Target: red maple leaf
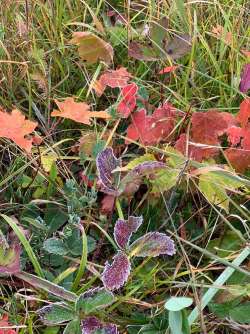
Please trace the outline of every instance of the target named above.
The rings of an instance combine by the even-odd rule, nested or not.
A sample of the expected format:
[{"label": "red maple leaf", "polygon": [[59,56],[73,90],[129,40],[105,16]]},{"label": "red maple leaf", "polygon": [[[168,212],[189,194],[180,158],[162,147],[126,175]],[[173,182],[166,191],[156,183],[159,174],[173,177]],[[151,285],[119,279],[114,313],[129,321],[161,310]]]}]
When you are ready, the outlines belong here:
[{"label": "red maple leaf", "polygon": [[207,112],[195,112],[192,116],[191,120],[192,126],[192,141],[199,143],[211,145],[219,145],[219,137],[223,135],[228,129],[234,125],[236,125],[236,121],[233,115],[229,113],[225,112],[220,112],[216,110],[211,110]]},{"label": "red maple leaf", "polygon": [[13,326],[8,322],[8,315],[6,314],[4,314],[0,320],[0,330],[0,334],[15,334],[17,333],[16,330],[12,329],[10,329],[4,328],[6,329],[1,329],[1,327],[9,327]]},{"label": "red maple leaf", "polygon": [[231,164],[237,172],[242,173],[248,168],[250,167],[250,151],[238,148],[229,148],[224,151],[227,158],[230,162]]},{"label": "red maple leaf", "polygon": [[246,98],[240,105],[240,110],[236,118],[241,124],[241,125],[243,128],[247,126],[249,117],[250,117],[250,98]]},{"label": "red maple leaf", "polygon": [[192,142],[188,141],[187,135],[185,133],[180,135],[179,139],[177,140],[174,147],[184,155],[187,155],[190,159],[195,160],[200,162],[204,159],[206,159],[217,154],[218,150],[213,148],[201,147],[200,147],[196,144]]},{"label": "red maple leaf", "polygon": [[90,121],[91,118],[94,117],[106,119],[110,118],[110,115],[105,111],[90,111],[90,106],[87,104],[83,102],[75,102],[73,97],[69,97],[64,100],[65,101],[60,102],[56,100],[55,101],[57,105],[60,110],[54,110],[51,114],[52,116],[56,116],[73,120],[73,121],[89,125],[91,124]]},{"label": "red maple leaf", "polygon": [[176,70],[179,66],[170,66],[166,67],[159,71],[159,74],[163,74],[172,72]]},{"label": "red maple leaf", "polygon": [[136,107],[136,96],[138,89],[138,87],[134,82],[123,87],[121,92],[122,98],[122,99],[118,105],[117,107],[117,111],[122,115],[122,117],[126,118],[133,112]]},{"label": "red maple leaf", "polygon": [[112,88],[122,88],[126,86],[128,82],[131,77],[131,74],[123,67],[120,68],[115,70],[111,70],[107,71],[100,76],[99,80],[95,81],[94,85],[93,83],[93,88],[96,92],[98,96],[101,96],[106,88],[106,86],[108,86]]},{"label": "red maple leaf", "polygon": [[130,124],[127,130],[127,138],[135,141],[140,140],[141,143],[145,145],[154,145],[162,141],[166,141],[169,137],[174,128],[177,113],[175,108],[172,107],[169,103],[165,103],[162,107],[157,108],[152,115],[146,115],[146,110],[142,109],[132,115],[132,124]]},{"label": "red maple leaf", "polygon": [[0,125],[1,123],[0,132],[0,137],[8,138],[15,142],[18,146],[28,152],[31,152],[32,144],[32,138],[26,138],[26,136],[31,134],[37,126],[38,124],[29,120],[26,120],[24,115],[18,110],[14,109],[10,114],[1,110],[0,111]]}]

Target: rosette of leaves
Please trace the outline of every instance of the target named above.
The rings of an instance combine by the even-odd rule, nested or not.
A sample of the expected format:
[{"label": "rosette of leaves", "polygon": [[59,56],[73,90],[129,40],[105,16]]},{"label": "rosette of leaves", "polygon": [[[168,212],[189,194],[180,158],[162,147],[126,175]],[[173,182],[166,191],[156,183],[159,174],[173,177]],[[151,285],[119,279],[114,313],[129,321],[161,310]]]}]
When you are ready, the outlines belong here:
[{"label": "rosette of leaves", "polygon": [[99,315],[101,310],[110,305],[116,300],[112,292],[102,287],[96,287],[85,292],[78,297],[73,305],[71,305],[61,302],[51,304],[40,309],[38,313],[42,322],[48,326],[64,326],[63,334],[101,334],[99,333],[108,334],[118,334],[118,330],[116,325],[111,323],[105,323],[99,320],[95,315]]},{"label": "rosette of leaves", "polygon": [[156,232],[151,232],[147,233],[130,244],[131,235],[136,232],[143,222],[143,218],[130,216],[128,220],[118,219],[114,228],[114,238],[119,248],[118,252],[115,255],[111,264],[107,262],[101,277],[105,288],[109,290],[113,290],[118,289],[124,285],[128,279],[131,269],[130,258],[134,256],[139,257],[155,257],[161,255],[175,255],[175,246],[173,240],[164,233]]},{"label": "rosette of leaves", "polygon": [[169,38],[168,29],[168,21],[166,17],[164,17],[159,20],[152,22],[146,30],[145,34],[147,38],[143,41],[138,42],[136,41],[132,41],[129,46],[129,56],[139,60],[150,61],[155,61],[161,59],[171,58],[174,60],[181,58],[191,50],[191,36],[186,33],[176,34],[171,38]]}]

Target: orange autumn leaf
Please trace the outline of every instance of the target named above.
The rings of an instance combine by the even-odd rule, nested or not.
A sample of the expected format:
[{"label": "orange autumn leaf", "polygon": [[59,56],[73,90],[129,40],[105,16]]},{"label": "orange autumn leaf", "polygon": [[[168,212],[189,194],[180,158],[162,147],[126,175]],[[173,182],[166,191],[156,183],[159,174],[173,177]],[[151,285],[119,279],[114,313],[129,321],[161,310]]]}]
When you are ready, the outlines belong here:
[{"label": "orange autumn leaf", "polygon": [[110,115],[105,111],[90,111],[90,106],[87,104],[83,102],[75,102],[73,97],[69,97],[64,100],[64,101],[60,102],[56,99],[55,101],[59,109],[60,110],[54,110],[51,114],[52,116],[56,116],[73,120],[73,121],[85,124],[90,125],[90,118],[95,117],[105,119],[109,119]]},{"label": "orange autumn leaf", "polygon": [[26,136],[31,134],[37,126],[38,124],[29,120],[26,120],[24,116],[19,110],[15,109],[10,113],[5,112],[0,109],[0,125],[1,123],[0,132],[0,137],[8,138],[13,141],[21,148],[28,152],[31,152],[32,144],[32,138],[26,138]]},{"label": "orange autumn leaf", "polygon": [[246,57],[250,57],[250,51],[242,49],[241,51],[243,55],[244,54]]},{"label": "orange autumn leaf", "polygon": [[224,27],[220,26],[222,25],[218,25],[212,29],[212,33],[219,39],[223,40],[225,44],[230,45],[231,45],[233,37],[231,32],[226,32]]}]

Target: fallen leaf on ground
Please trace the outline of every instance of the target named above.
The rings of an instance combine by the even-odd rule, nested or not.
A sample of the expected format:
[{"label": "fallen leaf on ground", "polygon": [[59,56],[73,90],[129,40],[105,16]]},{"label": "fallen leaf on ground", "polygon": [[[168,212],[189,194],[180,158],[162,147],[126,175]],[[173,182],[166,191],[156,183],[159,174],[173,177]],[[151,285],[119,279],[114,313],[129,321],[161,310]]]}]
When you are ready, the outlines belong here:
[{"label": "fallen leaf on ground", "polygon": [[[13,325],[11,324],[10,324],[8,320],[8,316],[7,314],[3,314],[2,317],[2,319],[0,319],[0,334],[15,334],[17,333],[16,330],[12,329],[7,329],[7,327],[11,327]],[[6,329],[1,329],[3,327]]]},{"label": "fallen leaf on ground", "polygon": [[170,66],[166,67],[159,71],[159,74],[163,74],[172,72],[176,70],[179,66]]},{"label": "fallen leaf on ground", "polygon": [[154,145],[162,141],[166,141],[174,128],[177,114],[176,109],[172,107],[169,103],[165,103],[162,107],[157,108],[152,115],[146,115],[146,110],[142,109],[132,115],[132,122],[129,126],[127,130],[127,138],[135,141],[139,140],[144,145]]},{"label": "fallen leaf on ground", "polygon": [[90,32],[74,32],[72,38],[69,43],[72,44],[77,45],[79,54],[82,60],[86,61],[86,63],[91,64],[95,63],[100,60],[102,60],[108,64],[112,62],[113,58],[113,49],[111,45],[96,35]]},{"label": "fallen leaf on ground", "polygon": [[105,119],[109,119],[110,115],[105,111],[90,111],[90,106],[87,104],[83,102],[75,102],[74,98],[70,97],[69,97],[64,100],[65,101],[60,102],[56,99],[55,101],[59,109],[60,110],[55,110],[54,109],[50,116],[56,116],[73,120],[73,121],[81,123],[88,125],[90,125],[90,119],[93,117]]},{"label": "fallen leaf on ground", "polygon": [[101,75],[99,79],[93,84],[93,88],[96,92],[98,96],[101,96],[106,88],[106,86],[108,86],[112,88],[122,88],[126,86],[128,82],[131,77],[131,74],[123,67],[120,68],[116,70],[111,70],[107,71]]},{"label": "fallen leaf on ground", "polygon": [[231,45],[233,37],[232,33],[230,32],[226,32],[225,28],[220,25],[218,25],[212,29],[212,33],[219,39],[223,40],[227,45]]},{"label": "fallen leaf on ground", "polygon": [[122,99],[118,105],[117,108],[118,114],[119,112],[122,116],[122,117],[126,118],[135,110],[136,106],[136,96],[138,89],[138,87],[134,82],[123,87],[121,92],[122,98]]},{"label": "fallen leaf on ground", "polygon": [[112,212],[114,208],[115,201],[115,197],[111,195],[105,195],[102,200],[101,203],[101,209],[100,209],[102,214],[108,214]]},{"label": "fallen leaf on ground", "polygon": [[241,49],[243,50],[241,50],[242,54],[243,54],[247,57],[250,57],[250,51],[246,50]]},{"label": "fallen leaf on ground", "polygon": [[31,152],[32,144],[32,138],[26,138],[26,136],[31,134],[34,131],[38,124],[29,120],[26,120],[24,116],[19,110],[15,109],[10,113],[5,112],[0,109],[0,125],[1,123],[0,132],[0,137],[8,138],[15,142],[19,147],[23,149],[29,153]]}]

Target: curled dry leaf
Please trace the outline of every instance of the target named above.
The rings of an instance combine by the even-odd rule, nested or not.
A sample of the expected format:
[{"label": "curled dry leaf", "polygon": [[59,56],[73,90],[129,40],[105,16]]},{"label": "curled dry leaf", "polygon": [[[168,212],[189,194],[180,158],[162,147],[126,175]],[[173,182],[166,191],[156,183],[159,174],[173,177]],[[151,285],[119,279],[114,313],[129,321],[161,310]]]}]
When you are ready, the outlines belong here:
[{"label": "curled dry leaf", "polygon": [[120,68],[115,70],[109,70],[102,74],[98,80],[93,84],[93,88],[96,92],[98,96],[101,96],[106,88],[106,86],[108,86],[112,88],[122,88],[126,86],[131,77],[131,74],[123,67]]},{"label": "curled dry leaf", "polygon": [[30,154],[32,146],[32,138],[26,138],[26,136],[31,134],[34,131],[38,124],[29,120],[26,120],[25,117],[19,110],[15,109],[10,113],[5,112],[0,109],[0,125],[1,123],[0,132],[0,137],[8,138],[15,142],[18,146]]},{"label": "curled dry leaf", "polygon": [[82,334],[95,334],[99,333],[108,334],[119,334],[117,327],[115,324],[107,323],[103,323],[98,319],[96,317],[92,316],[93,317],[88,317],[83,320],[81,324],[82,330]]},{"label": "curled dry leaf", "polygon": [[60,110],[54,110],[51,114],[52,116],[56,116],[73,120],[73,121],[85,124],[90,125],[90,120],[92,117],[105,119],[109,119],[110,115],[105,111],[90,111],[90,106],[87,104],[83,102],[75,102],[74,98],[70,97],[68,97],[62,102],[57,101],[59,100],[55,100],[56,103],[59,109]]},{"label": "curled dry leaf", "polygon": [[104,287],[109,290],[113,290],[118,289],[124,285],[124,284],[128,279],[130,272],[131,268],[129,260],[127,256],[124,252],[120,251],[118,251],[118,252],[113,258],[112,264],[111,265],[107,262],[105,265],[105,267],[101,277]]},{"label": "curled dry leaf", "polygon": [[141,257],[145,257],[149,256],[154,257],[165,254],[168,255],[174,255],[176,251],[174,243],[172,239],[165,234],[164,233],[156,232],[149,232],[143,236],[132,243],[130,247],[130,255],[133,256]]},{"label": "curled dry leaf", "polygon": [[127,138],[135,141],[140,140],[141,143],[145,145],[154,145],[162,141],[166,141],[169,137],[171,133],[174,128],[177,114],[176,109],[172,107],[169,103],[165,103],[162,107],[157,108],[152,115],[148,116],[145,109],[142,109],[132,115],[132,122],[127,130]]},{"label": "curled dry leaf", "polygon": [[249,63],[244,66],[241,76],[240,86],[239,88],[241,92],[246,93],[250,88],[250,63]]},{"label": "curled dry leaf", "polygon": [[102,60],[108,64],[112,62],[113,58],[113,49],[111,45],[96,35],[90,32],[73,32],[73,37],[70,41],[70,43],[78,46],[79,57],[80,56],[82,60],[86,61],[86,63],[91,64],[95,63],[100,60]]},{"label": "curled dry leaf", "polygon": [[141,225],[143,221],[143,217],[137,217],[131,216],[127,219],[129,220],[118,219],[116,222],[114,229],[114,237],[117,244],[121,249],[125,249],[128,246],[130,238],[132,234],[132,233],[136,232]]}]

